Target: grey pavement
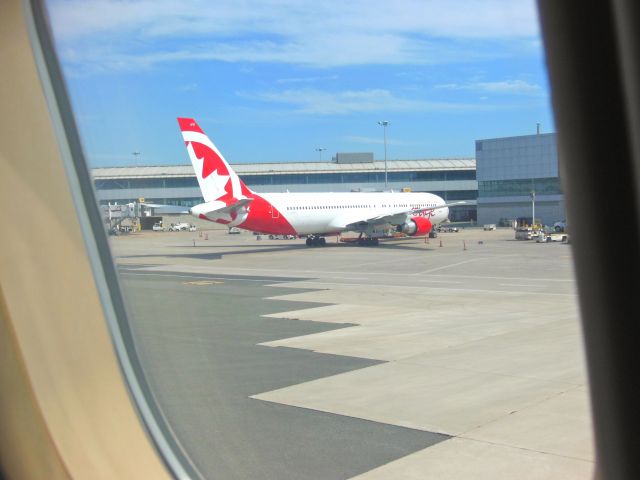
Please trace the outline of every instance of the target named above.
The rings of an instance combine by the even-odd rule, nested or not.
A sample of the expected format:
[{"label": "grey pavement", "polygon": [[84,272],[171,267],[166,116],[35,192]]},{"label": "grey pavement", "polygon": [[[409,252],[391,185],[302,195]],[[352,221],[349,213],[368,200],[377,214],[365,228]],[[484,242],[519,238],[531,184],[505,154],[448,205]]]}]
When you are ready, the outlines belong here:
[{"label": "grey pavement", "polygon": [[274,287],[264,286],[283,279],[268,278],[195,275],[190,276],[158,273],[148,274],[133,268],[122,269],[122,281],[130,309],[132,325],[143,367],[159,404],[179,443],[205,478],[324,479],[339,479],[351,477],[443,440],[446,436],[327,413],[253,400],[251,395],[369,366],[380,362],[343,356],[319,354],[296,349],[258,346],[262,342],[326,331],[349,326],[324,323],[265,318],[260,316],[291,308],[304,308],[308,304],[262,299],[278,293]]},{"label": "grey pavement", "polygon": [[593,475],[594,458],[588,392],[570,244],[516,241],[512,230],[485,231],[471,228],[430,240],[410,238],[365,248],[330,240],[326,248],[307,248],[302,240],[259,240],[248,233],[227,236],[224,231],[164,233],[145,233],[112,239],[113,251],[121,268],[140,351],[159,400],[186,451],[211,478],[387,478],[588,479]]}]

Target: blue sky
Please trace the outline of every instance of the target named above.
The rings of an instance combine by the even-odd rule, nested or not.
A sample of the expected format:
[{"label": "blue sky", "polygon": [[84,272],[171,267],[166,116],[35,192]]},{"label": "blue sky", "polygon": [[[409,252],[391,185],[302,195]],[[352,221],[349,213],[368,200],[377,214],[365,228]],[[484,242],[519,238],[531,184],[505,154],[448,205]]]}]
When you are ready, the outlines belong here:
[{"label": "blue sky", "polygon": [[48,2],[55,39],[88,159],[92,166],[184,164],[189,163],[175,117],[194,117],[230,163],[319,160],[321,147],[323,161],[340,152],[373,152],[376,159],[384,159],[383,129],[376,122],[387,119],[387,159],[474,157],[475,139],[532,134],[540,122],[543,133],[553,131],[549,93],[534,0],[335,1],[317,2],[277,0],[271,1],[72,1],[52,0]]}]

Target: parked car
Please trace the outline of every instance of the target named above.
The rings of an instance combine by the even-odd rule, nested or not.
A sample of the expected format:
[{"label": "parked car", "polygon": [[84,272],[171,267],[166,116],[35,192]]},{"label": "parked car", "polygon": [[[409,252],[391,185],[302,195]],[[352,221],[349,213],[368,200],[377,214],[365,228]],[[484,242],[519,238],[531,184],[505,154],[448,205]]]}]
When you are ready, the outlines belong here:
[{"label": "parked car", "polygon": [[188,231],[191,227],[192,226],[188,223],[181,223],[177,224],[173,224],[169,227],[169,231]]},{"label": "parked car", "polygon": [[276,235],[270,234],[269,237],[269,239],[292,239],[296,239],[296,236],[294,235]]},{"label": "parked car", "polygon": [[161,223],[155,223],[152,228],[153,231],[164,231],[164,228]]},{"label": "parked car", "polygon": [[241,232],[241,230],[237,227],[230,227],[228,231],[229,234],[240,234]]},{"label": "parked car", "polygon": [[197,230],[197,227],[193,224],[191,224],[188,229],[189,231],[193,232]]}]

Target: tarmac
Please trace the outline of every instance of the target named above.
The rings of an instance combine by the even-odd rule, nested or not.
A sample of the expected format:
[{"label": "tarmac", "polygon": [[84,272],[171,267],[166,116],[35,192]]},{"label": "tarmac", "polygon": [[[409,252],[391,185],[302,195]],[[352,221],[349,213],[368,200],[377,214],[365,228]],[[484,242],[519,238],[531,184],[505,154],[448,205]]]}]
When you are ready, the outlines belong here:
[{"label": "tarmac", "polygon": [[588,479],[594,473],[594,452],[589,400],[570,244],[517,241],[511,228],[488,231],[469,227],[456,233],[441,233],[437,239],[412,238],[383,242],[378,247],[360,247],[330,238],[326,247],[307,247],[302,240],[257,239],[250,231],[232,235],[220,229],[203,232],[144,232],[111,238],[139,354],[155,395],[180,444],[205,478],[440,479]]}]

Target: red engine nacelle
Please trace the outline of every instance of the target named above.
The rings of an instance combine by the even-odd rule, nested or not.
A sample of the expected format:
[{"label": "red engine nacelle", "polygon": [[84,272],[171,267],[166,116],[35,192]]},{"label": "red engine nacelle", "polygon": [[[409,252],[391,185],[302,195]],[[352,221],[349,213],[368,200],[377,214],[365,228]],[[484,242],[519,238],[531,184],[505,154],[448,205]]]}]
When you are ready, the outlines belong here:
[{"label": "red engine nacelle", "polygon": [[401,228],[402,232],[410,236],[420,236],[428,234],[432,228],[432,224],[430,220],[424,217],[411,217]]}]

